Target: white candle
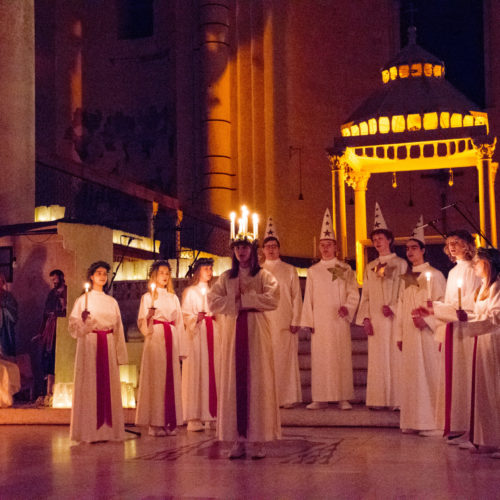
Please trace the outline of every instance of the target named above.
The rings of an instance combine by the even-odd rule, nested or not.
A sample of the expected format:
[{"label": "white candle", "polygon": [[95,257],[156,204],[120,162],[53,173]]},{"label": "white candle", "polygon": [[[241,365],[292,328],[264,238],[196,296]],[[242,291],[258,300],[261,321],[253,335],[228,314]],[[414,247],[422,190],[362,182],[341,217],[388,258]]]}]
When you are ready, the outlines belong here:
[{"label": "white candle", "polygon": [[249,212],[246,206],[244,204],[241,209],[242,213],[243,227],[243,233],[247,233],[248,231],[248,216]]},{"label": "white candle", "polygon": [[431,272],[427,271],[425,274],[427,282],[427,300],[431,300]]},{"label": "white candle", "polygon": [[258,216],[255,212],[252,216],[253,226],[253,235],[254,239],[257,239],[258,237]]},{"label": "white candle", "polygon": [[90,285],[88,282],[84,284],[85,292],[85,311],[89,310],[88,309],[88,294],[90,289]]},{"label": "white candle", "polygon": [[200,312],[207,312],[207,300],[206,298],[207,290],[206,288],[202,288],[201,291],[203,297],[203,301],[202,306],[203,310]]},{"label": "white candle", "polygon": [[150,288],[151,288],[152,306],[150,307],[155,308],[154,305],[155,300],[154,295],[156,287],[156,285],[155,283],[151,283]]},{"label": "white candle", "polygon": [[235,239],[235,228],[236,214],[235,212],[231,212],[230,215],[231,226],[230,227],[230,238],[231,240]]},{"label": "white candle", "polygon": [[240,233],[240,235],[243,231],[243,220],[244,219],[240,218],[238,220],[238,233]]},{"label": "white candle", "polygon": [[458,309],[461,310],[462,308],[461,294],[462,290],[463,282],[462,278],[457,280],[458,294]]}]

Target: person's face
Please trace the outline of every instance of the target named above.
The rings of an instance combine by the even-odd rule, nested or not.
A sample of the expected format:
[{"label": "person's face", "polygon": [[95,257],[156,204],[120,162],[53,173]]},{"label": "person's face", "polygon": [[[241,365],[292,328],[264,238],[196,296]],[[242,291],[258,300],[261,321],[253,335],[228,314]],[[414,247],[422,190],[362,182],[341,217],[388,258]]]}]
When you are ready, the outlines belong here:
[{"label": "person's face", "polygon": [[53,287],[57,289],[62,283],[61,277],[57,274],[53,274],[55,275],[50,276],[50,281],[52,282],[53,286]]},{"label": "person's face", "polygon": [[199,278],[200,282],[205,283],[209,282],[212,278],[213,274],[213,267],[210,265],[201,265],[199,269]]},{"label": "person's face", "polygon": [[332,240],[328,240],[322,239],[319,243],[319,249],[321,256],[322,260],[330,260],[334,258],[336,254],[337,248],[337,246],[336,241]]},{"label": "person's face", "polygon": [[234,253],[236,258],[242,267],[246,267],[250,265],[251,253],[251,247],[248,245],[244,244],[242,245],[236,245],[234,248]]},{"label": "person's face", "polygon": [[279,246],[277,242],[275,240],[271,239],[263,245],[263,252],[266,260],[276,260],[278,259],[280,254],[279,250]]},{"label": "person's face", "polygon": [[425,249],[421,249],[418,243],[412,240],[409,240],[406,245],[406,255],[408,259],[412,265],[421,265],[424,261],[424,257]]},{"label": "person's face", "polygon": [[487,261],[476,256],[473,260],[473,266],[476,277],[477,276],[481,278],[488,278],[489,264]]},{"label": "person's face", "polygon": [[466,250],[467,246],[465,241],[457,236],[452,236],[446,239],[446,244],[449,252],[451,256],[457,259],[463,260]]},{"label": "person's face", "polygon": [[373,235],[372,240],[374,248],[376,249],[379,255],[388,255],[390,252],[390,246],[391,240],[387,238],[386,234],[380,233],[376,233],[378,234]]},{"label": "person's face", "polygon": [[108,271],[103,267],[99,267],[95,270],[94,274],[91,275],[90,279],[93,284],[99,287],[103,287],[106,285],[108,278]]},{"label": "person's face", "polygon": [[157,271],[157,274],[156,281],[159,287],[165,288],[167,285],[169,281],[170,275],[170,271],[168,267],[166,266],[160,266]]}]

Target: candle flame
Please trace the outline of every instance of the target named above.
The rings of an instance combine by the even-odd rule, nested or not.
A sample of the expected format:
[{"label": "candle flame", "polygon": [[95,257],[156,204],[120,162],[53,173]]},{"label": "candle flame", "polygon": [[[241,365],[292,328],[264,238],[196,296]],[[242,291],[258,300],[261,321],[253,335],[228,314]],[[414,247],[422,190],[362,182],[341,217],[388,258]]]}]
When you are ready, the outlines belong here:
[{"label": "candle flame", "polygon": [[151,291],[154,292],[156,288],[156,284],[155,283],[151,283],[150,288],[151,286]]},{"label": "candle flame", "polygon": [[431,277],[431,272],[427,271],[425,274],[427,281],[430,281]]},{"label": "candle flame", "polygon": [[88,293],[90,288],[90,284],[87,282],[84,284],[85,292]]},{"label": "candle flame", "polygon": [[462,279],[458,279],[457,282],[457,286],[458,288],[462,288],[463,284],[463,280]]}]

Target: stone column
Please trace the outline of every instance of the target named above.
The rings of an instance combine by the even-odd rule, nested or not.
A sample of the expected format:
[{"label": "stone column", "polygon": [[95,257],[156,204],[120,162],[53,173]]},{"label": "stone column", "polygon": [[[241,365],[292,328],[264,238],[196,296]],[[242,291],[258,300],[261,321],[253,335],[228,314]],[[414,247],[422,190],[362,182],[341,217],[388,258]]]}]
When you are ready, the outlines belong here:
[{"label": "stone column", "polygon": [[35,135],[34,26],[34,0],[5,0],[0,3],[0,60],[1,64],[0,93],[0,129],[1,133],[0,150],[0,162],[3,180],[0,184],[0,225],[21,223],[34,221],[35,195]]},{"label": "stone column", "polygon": [[495,188],[495,181],[496,175],[498,168],[498,162],[490,162],[489,169],[489,198],[491,230],[491,240],[494,246],[498,248],[497,231],[496,207]]},{"label": "stone column", "polygon": [[221,0],[214,2],[207,0],[200,0],[199,6],[201,43],[200,47],[202,82],[201,126],[202,130],[202,192],[204,205],[210,212],[226,216],[230,208],[234,174],[231,156],[230,72],[229,20],[230,14],[230,0]]}]

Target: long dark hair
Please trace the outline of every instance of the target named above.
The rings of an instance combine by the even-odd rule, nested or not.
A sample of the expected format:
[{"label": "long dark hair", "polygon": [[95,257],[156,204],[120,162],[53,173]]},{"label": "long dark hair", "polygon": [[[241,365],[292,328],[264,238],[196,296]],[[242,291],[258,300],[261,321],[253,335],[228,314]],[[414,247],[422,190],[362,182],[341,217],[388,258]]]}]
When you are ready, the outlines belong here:
[{"label": "long dark hair", "polygon": [[[109,274],[111,267],[107,262],[103,261],[96,261],[90,265],[87,271],[87,281],[91,284],[91,288],[93,288],[93,281],[91,280],[91,276],[96,272],[98,268],[104,268]],[[107,282],[104,286],[103,291],[107,294],[108,292],[109,282],[109,278]]]},{"label": "long dark hair", "polygon": [[237,277],[239,272],[239,262],[236,257],[234,250],[234,247],[240,245],[245,245],[250,246],[251,250],[250,263],[250,275],[255,276],[261,269],[258,260],[258,244],[256,240],[252,243],[248,242],[240,242],[234,245],[233,246],[232,265],[229,276],[232,279]]},{"label": "long dark hair", "polygon": [[[479,299],[484,300],[489,296],[490,288],[499,278],[500,272],[500,252],[494,248],[484,248],[482,247],[477,249],[477,252],[475,258],[487,262],[488,266],[487,273],[486,285],[484,290]],[[476,300],[479,291],[479,289],[476,294]]]}]

